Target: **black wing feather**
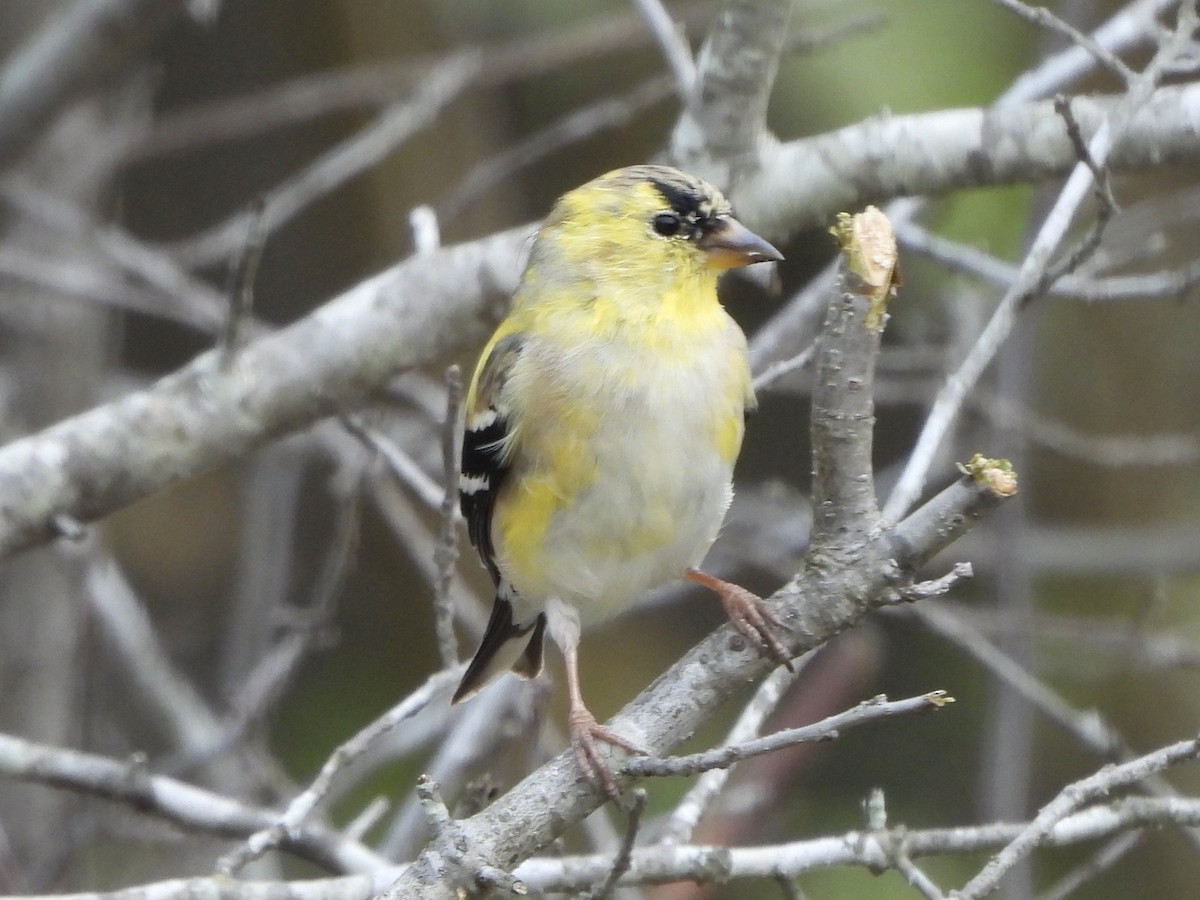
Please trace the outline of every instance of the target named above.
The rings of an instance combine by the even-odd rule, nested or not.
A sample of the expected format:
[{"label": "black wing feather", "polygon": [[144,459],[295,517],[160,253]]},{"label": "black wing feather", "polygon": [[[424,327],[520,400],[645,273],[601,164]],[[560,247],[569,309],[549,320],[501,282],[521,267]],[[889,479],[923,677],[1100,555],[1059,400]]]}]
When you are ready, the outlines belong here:
[{"label": "black wing feather", "polygon": [[509,470],[505,449],[509,428],[508,418],[501,399],[501,393],[510,371],[520,354],[524,340],[524,334],[509,334],[495,343],[476,376],[473,392],[476,409],[469,411],[464,433],[460,471],[460,504],[472,545],[477,549],[495,584],[499,587],[501,576],[496,565],[491,527],[496,498]]},{"label": "black wing feather", "polygon": [[461,484],[475,488],[460,490],[460,507],[466,523],[470,540],[479,553],[495,584],[499,585],[500,575],[495,562],[495,553],[491,535],[491,522],[497,493],[502,485],[508,470],[502,458],[501,447],[507,431],[506,420],[497,413],[493,406],[488,411],[494,418],[483,427],[467,428],[464,433],[461,468]]},{"label": "black wing feather", "polygon": [[476,376],[473,392],[473,409],[469,411],[462,446],[460,489],[460,505],[472,544],[476,548],[496,587],[494,604],[483,638],[452,699],[457,702],[474,693],[494,674],[497,662],[507,661],[501,651],[511,642],[525,639],[525,646],[512,665],[514,671],[526,677],[535,676],[541,669],[546,617],[541,613],[531,622],[514,622],[512,600],[515,596],[512,587],[505,581],[497,565],[491,527],[497,497],[510,469],[506,451],[509,423],[501,394],[505,382],[522,349],[525,337],[519,333],[505,336],[495,343]]}]

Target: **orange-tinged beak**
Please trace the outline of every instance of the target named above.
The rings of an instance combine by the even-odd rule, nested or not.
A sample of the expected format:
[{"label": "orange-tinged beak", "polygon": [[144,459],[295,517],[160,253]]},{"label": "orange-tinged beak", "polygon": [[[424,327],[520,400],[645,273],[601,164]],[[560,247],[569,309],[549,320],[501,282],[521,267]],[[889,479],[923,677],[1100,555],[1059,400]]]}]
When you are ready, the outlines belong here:
[{"label": "orange-tinged beak", "polygon": [[710,230],[699,239],[698,246],[708,254],[709,263],[717,269],[728,269],[768,261],[782,261],[784,257],[775,247],[751,231],[735,219],[728,216],[721,216]]}]

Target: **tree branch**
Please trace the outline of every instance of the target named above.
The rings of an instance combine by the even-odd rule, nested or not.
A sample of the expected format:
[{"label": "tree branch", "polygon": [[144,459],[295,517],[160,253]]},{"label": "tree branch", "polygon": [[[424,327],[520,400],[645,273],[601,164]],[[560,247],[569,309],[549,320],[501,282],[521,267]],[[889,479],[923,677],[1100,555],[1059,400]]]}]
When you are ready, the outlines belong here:
[{"label": "tree branch", "polygon": [[[209,353],[146,390],[80,415],[0,449],[0,557],[55,537],[55,516],[91,521],[180,479],[193,476],[249,452],[274,437],[355,404],[403,368],[432,362],[483,339],[493,318],[491,311],[516,285],[521,250],[532,226],[523,226],[472,242],[414,257],[367,280],[286,329],[245,346],[230,373],[218,372]],[[991,111],[957,110],[868,122],[835,133],[788,144],[736,197],[747,221],[768,224],[768,233],[777,234],[828,220],[838,207],[856,205],[865,197],[1061,174],[1077,161],[1049,102]],[[1200,121],[1200,85],[1159,89],[1132,116],[1125,137],[1108,161],[1112,166],[1145,167],[1200,155],[1193,122]],[[1077,99],[1073,110],[1086,136],[1117,99]],[[879,146],[917,148],[903,160],[880,161]],[[831,159],[838,159],[841,177],[829,168]]]},{"label": "tree branch", "polygon": [[529,230],[521,227],[476,242],[416,257],[365,281],[294,325],[245,346],[227,371],[220,371],[214,350],[148,388],[0,448],[0,557],[55,536],[54,519],[62,514],[83,521],[97,518],[179,479],[199,473],[245,454],[276,436],[358,402],[404,368],[438,360],[462,345],[481,340],[489,328],[491,306],[511,292],[518,274],[517,257]]},{"label": "tree branch", "polygon": [[814,553],[824,553],[835,546],[863,543],[878,523],[872,461],[875,367],[886,316],[883,308],[892,295],[896,255],[894,235],[885,216],[872,206],[863,214],[842,217],[834,230],[847,262],[837,284],[838,301],[829,303],[817,350],[812,406],[813,478],[813,520],[811,542]]},{"label": "tree branch", "polygon": [[[801,572],[770,599],[789,633],[783,637],[788,654],[794,657],[817,647],[873,609],[896,600],[909,572],[960,533],[985,509],[994,506],[1004,496],[982,473],[989,470],[982,466],[974,479],[964,480],[950,496],[941,498],[943,514],[937,527],[897,528],[896,533],[905,550],[901,561],[893,535],[882,528],[849,528],[841,545],[831,538],[818,554],[811,555]],[[698,645],[608,723],[653,755],[663,756],[691,735],[728,696],[734,686],[762,678],[775,664],[745,643],[731,626],[726,626]],[[559,836],[569,825],[584,818],[602,803],[605,796],[580,773],[570,750],[543,766],[482,812],[458,823],[458,837],[472,848],[473,857],[496,869],[507,870]],[[859,302],[853,304],[859,314],[842,317],[843,296],[839,290],[828,299],[841,326],[823,334],[824,353],[844,359],[846,372],[870,371],[870,364],[847,357],[875,352],[876,338],[864,339],[860,332],[871,328]],[[385,895],[390,900],[448,900],[455,895],[445,879],[446,863],[436,848],[427,848]],[[813,415],[838,415],[829,402],[841,388],[836,384],[823,389],[828,396],[814,402]],[[620,770],[613,775],[618,787],[629,787],[634,778]],[[814,436],[823,440],[829,429],[814,428]],[[864,379],[862,389],[869,393],[870,383]],[[915,516],[921,524],[931,517]]]},{"label": "tree branch", "polygon": [[[734,193],[735,207],[758,230],[774,237],[826,224],[833,212],[901,195],[940,194],[956,188],[1040,181],[1064,175],[1078,162],[1077,154],[1054,110],[1052,99],[982,108],[951,109],[908,116],[885,115],[818,136],[789,142],[766,152],[760,169],[745,179]],[[1200,121],[1200,84],[1157,89],[1132,111],[1121,141],[1106,160],[1110,170],[1121,172],[1195,159],[1200,153],[1195,122]],[[1072,108],[1084,136],[1090,139],[1126,95],[1072,97]]]},{"label": "tree branch", "polygon": [[[936,398],[912,452],[884,508],[884,515],[896,518],[909,509],[921,492],[926,474],[965,397],[976,384],[1011,331],[1018,313],[1026,302],[1045,288],[1053,254],[1057,251],[1082,202],[1095,186],[1097,170],[1112,165],[1124,143],[1131,121],[1144,112],[1155,92],[1155,87],[1173,62],[1188,50],[1198,15],[1194,5],[1182,4],[1175,30],[1134,84],[1089,133],[1086,157],[1076,164],[1024,256],[1018,275],[967,355]],[[1073,127],[1066,133],[1073,157],[1079,154]]]},{"label": "tree branch", "polygon": [[728,187],[736,184],[741,174],[758,168],[761,147],[767,142],[766,119],[767,106],[785,43],[794,0],[734,0],[723,5],[699,54],[692,89],[670,140],[670,158],[676,163]]},{"label": "tree branch", "polygon": [[1195,759],[1200,752],[1200,739],[1189,739],[1165,747],[1121,765],[1107,766],[1094,774],[1062,789],[1054,799],[1040,810],[1037,816],[998,854],[988,862],[980,873],[960,889],[957,895],[962,900],[973,900],[994,890],[1002,876],[1020,860],[1046,841],[1055,826],[1085,803],[1158,773],[1168,766]]},{"label": "tree branch", "polygon": [[879,695],[863,702],[850,709],[811,724],[783,730],[765,736],[688,755],[663,758],[635,757],[624,762],[622,770],[638,775],[659,777],[697,774],[715,769],[727,768],[743,760],[789,747],[799,743],[837,739],[843,729],[895,716],[934,711],[954,701],[943,691],[937,690],[920,696],[898,701],[889,701],[885,695]]},{"label": "tree branch", "polygon": [[[36,743],[0,733],[0,774],[12,778],[55,786],[123,803],[187,829],[225,837],[244,837],[273,825],[280,815],[272,811],[250,807],[222,795],[180,781],[149,772],[138,759],[121,762],[95,755]],[[388,869],[388,863],[366,847],[318,826],[304,825],[291,829],[281,836],[281,844],[290,851],[336,872],[378,872]]]},{"label": "tree branch", "polygon": [[[976,853],[1005,846],[1027,827],[1024,823],[997,823],[946,829],[915,829],[901,826],[886,830],[857,831],[776,845],[738,847],[662,844],[634,848],[628,859],[629,868],[617,885],[658,884],[695,879],[699,873],[720,881],[798,876],[807,872],[844,866],[857,866],[877,870],[890,867],[897,847],[910,859],[933,855]],[[239,881],[210,877],[165,881],[114,892],[39,896],[15,900],[207,900],[368,900],[381,891],[394,868],[384,868],[372,874],[309,880],[271,881]],[[1057,820],[1045,835],[1043,846],[1064,847],[1169,823],[1200,826],[1200,800],[1132,797],[1087,807]],[[540,857],[523,863],[513,875],[533,892],[575,892],[587,890],[612,871],[612,854],[602,853],[583,856]]]}]

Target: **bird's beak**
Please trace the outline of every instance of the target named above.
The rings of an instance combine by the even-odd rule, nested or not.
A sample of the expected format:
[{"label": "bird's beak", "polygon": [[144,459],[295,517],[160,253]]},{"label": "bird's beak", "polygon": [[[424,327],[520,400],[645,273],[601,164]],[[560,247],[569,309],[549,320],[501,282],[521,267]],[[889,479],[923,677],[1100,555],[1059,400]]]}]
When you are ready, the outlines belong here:
[{"label": "bird's beak", "polygon": [[782,261],[784,257],[776,248],[730,216],[721,216],[710,230],[700,238],[697,245],[707,253],[709,264],[719,269],[728,269],[766,261]]}]

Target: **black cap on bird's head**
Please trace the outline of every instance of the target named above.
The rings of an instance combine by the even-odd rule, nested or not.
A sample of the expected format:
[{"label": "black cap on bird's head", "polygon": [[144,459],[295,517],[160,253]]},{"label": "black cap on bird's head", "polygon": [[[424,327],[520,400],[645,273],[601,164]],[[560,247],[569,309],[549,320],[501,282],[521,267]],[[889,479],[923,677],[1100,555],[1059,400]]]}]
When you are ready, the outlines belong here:
[{"label": "black cap on bird's head", "polygon": [[776,248],[740,223],[733,215],[731,206],[719,189],[702,179],[667,166],[645,165],[630,167],[602,176],[642,180],[652,186],[662,198],[665,208],[654,215],[650,225],[659,236],[689,240],[707,254],[708,263],[721,270],[767,261],[780,261],[784,258]]},{"label": "black cap on bird's head", "polygon": [[611,171],[562,195],[545,220],[531,249],[531,265],[536,265],[541,280],[587,278],[653,280],[653,272],[675,273],[690,271],[705,278],[727,269],[784,258],[777,249],[736,220],[729,202],[717,188],[702,179],[667,166],[637,165]]}]

